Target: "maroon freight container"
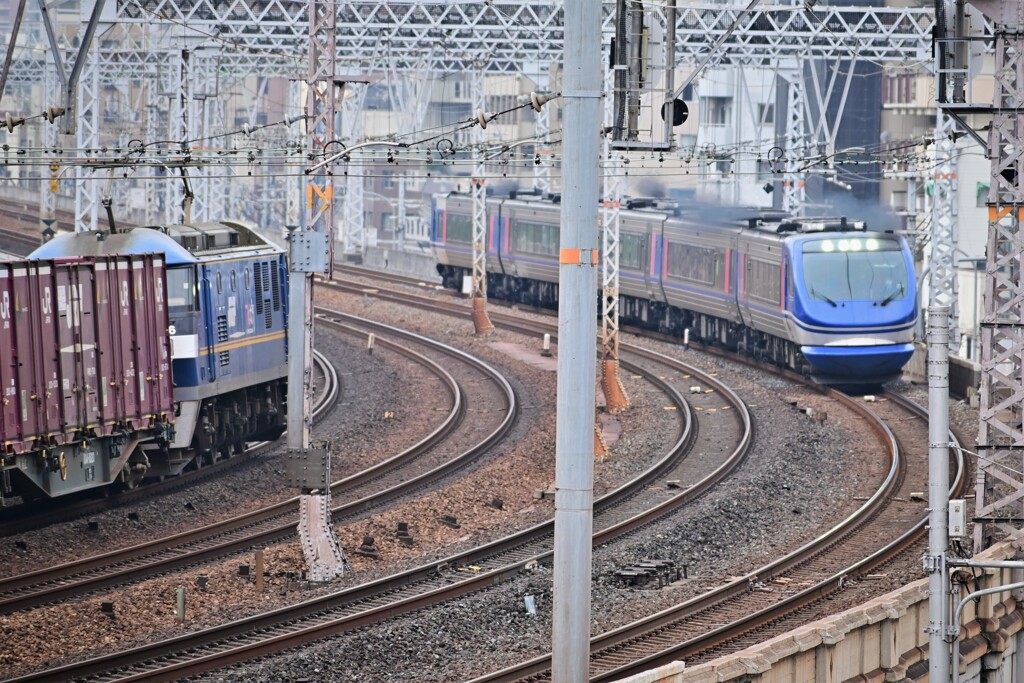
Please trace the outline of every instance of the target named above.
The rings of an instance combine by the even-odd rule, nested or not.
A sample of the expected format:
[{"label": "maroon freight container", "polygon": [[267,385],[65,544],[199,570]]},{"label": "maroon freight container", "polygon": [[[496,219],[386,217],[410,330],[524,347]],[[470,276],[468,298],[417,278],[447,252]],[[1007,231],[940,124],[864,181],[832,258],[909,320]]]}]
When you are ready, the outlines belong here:
[{"label": "maroon freight container", "polygon": [[13,356],[15,345],[13,322],[15,306],[14,272],[17,265],[12,262],[0,262],[0,436],[0,445],[9,438],[20,440],[20,418],[18,404],[17,364]]},{"label": "maroon freight container", "polygon": [[0,384],[3,388],[0,410],[0,446],[5,453],[24,453],[119,432],[130,432],[174,419],[167,308],[165,298],[165,265],[162,253],[0,263]]}]

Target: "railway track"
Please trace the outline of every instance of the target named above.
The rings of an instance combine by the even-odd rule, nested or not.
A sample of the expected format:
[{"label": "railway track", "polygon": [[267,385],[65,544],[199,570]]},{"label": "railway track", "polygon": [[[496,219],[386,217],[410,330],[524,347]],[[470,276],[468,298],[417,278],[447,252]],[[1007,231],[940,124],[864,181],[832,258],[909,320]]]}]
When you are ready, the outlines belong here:
[{"label": "railway track", "polygon": [[[884,486],[853,515],[817,539],[779,559],[717,589],[658,614],[591,639],[590,681],[612,681],[631,676],[669,662],[683,660],[693,665],[767,640],[815,617],[822,602],[910,548],[924,536],[927,514],[921,503],[910,503],[910,490],[927,481],[927,448],[921,458],[898,446],[903,439],[889,432],[894,459]],[[551,657],[547,655],[476,679],[472,683],[507,683],[513,681],[550,681]],[[892,424],[902,424],[910,413],[927,436],[926,410],[892,394],[885,399],[896,407],[883,409]],[[958,448],[953,491],[957,494],[966,483]],[[911,427],[903,426],[898,431],[909,432]]]},{"label": "railway track", "polygon": [[[892,466],[884,486],[853,515],[816,540],[782,558],[724,586],[653,617],[599,636],[591,642],[591,681],[614,681],[678,659],[694,664],[768,639],[792,628],[845,586],[905,553],[924,537],[927,514],[922,500],[913,501],[915,492],[927,491],[927,410],[898,395],[887,393],[869,409],[846,396],[829,390],[835,398],[853,408],[892,444]],[[476,679],[472,683],[550,680],[550,655]],[[951,496],[960,495],[967,480],[958,437],[950,435],[957,447],[951,450]],[[496,325],[507,325],[507,314],[490,312],[491,320]],[[435,310],[446,308],[426,298],[416,304]],[[536,329],[557,332],[545,323],[540,323]]]},{"label": "railway track", "polygon": [[[859,510],[857,516],[832,529],[826,536],[749,575],[689,602],[644,624],[631,625],[603,635],[593,642],[592,680],[614,680],[678,658],[692,662],[743,646],[744,639],[761,640],[773,636],[771,628],[787,630],[793,626],[787,619],[796,619],[852,580],[861,577],[913,545],[925,531],[923,506],[910,504],[909,492],[923,490],[919,475],[907,454],[922,448],[900,449],[898,444],[919,441],[911,427],[916,421],[927,445],[925,411],[889,394],[874,412],[890,412],[888,419],[901,434],[889,432],[887,438],[893,446],[893,463],[884,486]],[[245,636],[196,662],[192,655],[173,655],[197,644],[179,639],[162,644],[166,654],[154,654],[159,648],[147,651],[150,656],[167,656],[165,664],[124,678],[120,673],[108,680],[170,680],[265,654],[361,626],[405,610],[417,609],[435,603],[442,588],[436,588],[424,595],[403,595],[377,606],[373,598],[362,597],[371,608],[344,614],[322,612],[297,633],[269,622],[247,624]],[[507,567],[491,570],[491,576],[453,583],[452,597],[504,580],[545,556],[538,555]],[[550,660],[539,659],[477,680],[548,680]],[[699,624],[693,637],[671,629],[680,622]],[[439,577],[459,566],[443,563],[429,567]],[[954,488],[964,484],[963,462],[958,460]],[[859,406],[863,419],[882,423],[880,418]],[[801,592],[774,587],[808,584]],[[533,329],[550,331],[550,326],[539,322]],[[54,679],[30,678],[24,680],[64,680],[70,672]],[[888,544],[878,549],[879,540],[893,537]],[[260,637],[251,634],[253,629],[267,629]],[[408,304],[408,294],[396,299]],[[865,559],[866,547],[874,549]],[[354,289],[367,294],[364,286]],[[853,563],[843,557],[860,559]],[[887,517],[894,507],[897,514]]]},{"label": "railway track", "polygon": [[[549,521],[498,541],[394,576],[285,609],[145,647],[15,680],[175,680],[340,633],[507,581],[541,562],[550,562],[553,545],[553,522]],[[594,543],[603,543],[627,533],[694,499],[730,473],[742,461],[751,440],[751,420],[744,404],[722,383],[677,360],[651,352],[646,361],[624,363],[632,373],[649,374],[640,364],[656,362],[662,366],[647,378],[669,396],[680,417],[680,431],[673,448],[644,473],[596,502]],[[702,463],[703,478],[686,490],[670,490],[661,485],[661,478],[674,476],[695,437],[705,439],[705,445],[722,433],[735,436],[730,448],[721,449],[717,462]],[[714,417],[714,424],[705,429],[695,430],[691,413],[679,390],[658,377],[666,375],[666,366],[677,373],[676,381],[688,387],[698,383],[711,389],[702,400],[729,403],[731,409],[702,414],[702,419]]]},{"label": "railway track", "polygon": [[[295,534],[298,497],[253,512],[172,537],[0,581],[0,614],[17,611],[219,558],[231,553],[285,539]],[[418,443],[387,461],[332,484],[332,495],[351,501],[333,508],[335,523],[343,522],[426,487],[453,473],[486,451],[508,431],[518,410],[515,396],[507,381],[487,365],[455,349],[433,342],[428,342],[437,350],[475,368],[474,383],[497,389],[504,407],[489,419],[481,417],[466,426],[473,445],[446,459],[445,464],[420,472],[409,469],[421,458],[459,430],[468,404],[458,381],[434,361],[407,347],[415,340],[425,343],[423,338],[391,328],[388,335],[401,337],[402,343],[379,337],[379,344],[408,357],[432,370],[449,393],[450,409],[440,426]],[[364,333],[335,320],[345,318],[382,333],[384,327],[335,313],[334,320],[322,319],[322,324],[329,324],[351,333]],[[463,384],[470,384],[469,378],[463,377]],[[476,396],[477,401],[489,400]]]}]

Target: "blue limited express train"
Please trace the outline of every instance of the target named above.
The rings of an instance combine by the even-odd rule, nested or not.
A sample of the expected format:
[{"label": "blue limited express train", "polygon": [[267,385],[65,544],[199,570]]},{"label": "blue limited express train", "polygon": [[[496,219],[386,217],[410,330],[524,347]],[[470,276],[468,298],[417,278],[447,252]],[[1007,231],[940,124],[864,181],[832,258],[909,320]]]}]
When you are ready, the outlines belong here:
[{"label": "blue limited express train", "polygon": [[[687,329],[694,340],[725,346],[810,375],[820,382],[831,384],[876,384],[895,378],[912,355],[914,328],[918,312],[912,256],[904,239],[891,231],[872,232],[861,222],[838,218],[799,218],[768,210],[697,206],[685,209],[673,203],[644,199],[624,202],[620,215],[620,316],[624,322],[682,336]],[[557,195],[514,194],[487,198],[487,263],[489,296],[538,306],[557,307],[560,206]],[[444,286],[461,289],[463,278],[472,273],[472,199],[467,195],[452,193],[434,199],[430,234]]]}]

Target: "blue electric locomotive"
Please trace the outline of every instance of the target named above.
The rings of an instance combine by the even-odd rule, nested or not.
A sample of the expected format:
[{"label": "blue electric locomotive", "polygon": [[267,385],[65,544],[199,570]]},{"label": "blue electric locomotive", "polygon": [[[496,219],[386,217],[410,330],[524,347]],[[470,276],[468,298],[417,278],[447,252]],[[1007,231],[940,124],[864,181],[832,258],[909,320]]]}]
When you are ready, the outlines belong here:
[{"label": "blue electric locomotive", "polygon": [[[625,322],[680,335],[687,329],[694,338],[735,348],[777,364],[807,372],[825,384],[876,383],[896,377],[911,355],[917,308],[912,259],[904,239],[892,233],[868,232],[862,222],[823,218],[795,219],[780,212],[722,207],[682,207],[652,200],[629,200],[620,214],[620,315]],[[542,306],[557,306],[560,208],[556,198],[525,195],[487,198],[488,293],[495,297]],[[455,193],[435,198],[431,238],[444,285],[459,289],[472,267],[472,210],[470,197]]]},{"label": "blue electric locomotive", "polygon": [[251,224],[223,221],[219,222],[128,229],[114,234],[92,232],[61,235],[38,249],[29,257],[53,259],[74,256],[162,252],[166,256],[167,288],[175,415],[172,441],[141,441],[129,457],[130,486],[145,478],[178,474],[186,467],[200,467],[244,448],[244,442],[277,438],[286,426],[286,383],[287,267],[284,251],[262,239]]}]

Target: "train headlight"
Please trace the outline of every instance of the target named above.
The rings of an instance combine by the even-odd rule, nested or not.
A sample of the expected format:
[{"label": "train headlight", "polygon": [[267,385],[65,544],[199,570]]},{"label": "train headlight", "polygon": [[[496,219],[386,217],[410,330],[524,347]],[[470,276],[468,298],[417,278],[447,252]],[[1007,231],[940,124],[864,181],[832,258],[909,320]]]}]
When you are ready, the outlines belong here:
[{"label": "train headlight", "polygon": [[861,244],[860,240],[850,240],[850,250],[855,252],[861,250]]},{"label": "train headlight", "polygon": [[868,251],[876,251],[879,247],[879,242],[875,239],[871,238],[866,240],[865,244]]},{"label": "train headlight", "polygon": [[848,251],[850,247],[849,244],[849,240],[844,239],[838,241],[838,245],[839,251],[844,252]]},{"label": "train headlight", "polygon": [[821,247],[823,252],[829,253],[834,251],[834,246],[831,240],[827,240],[822,242]]}]

